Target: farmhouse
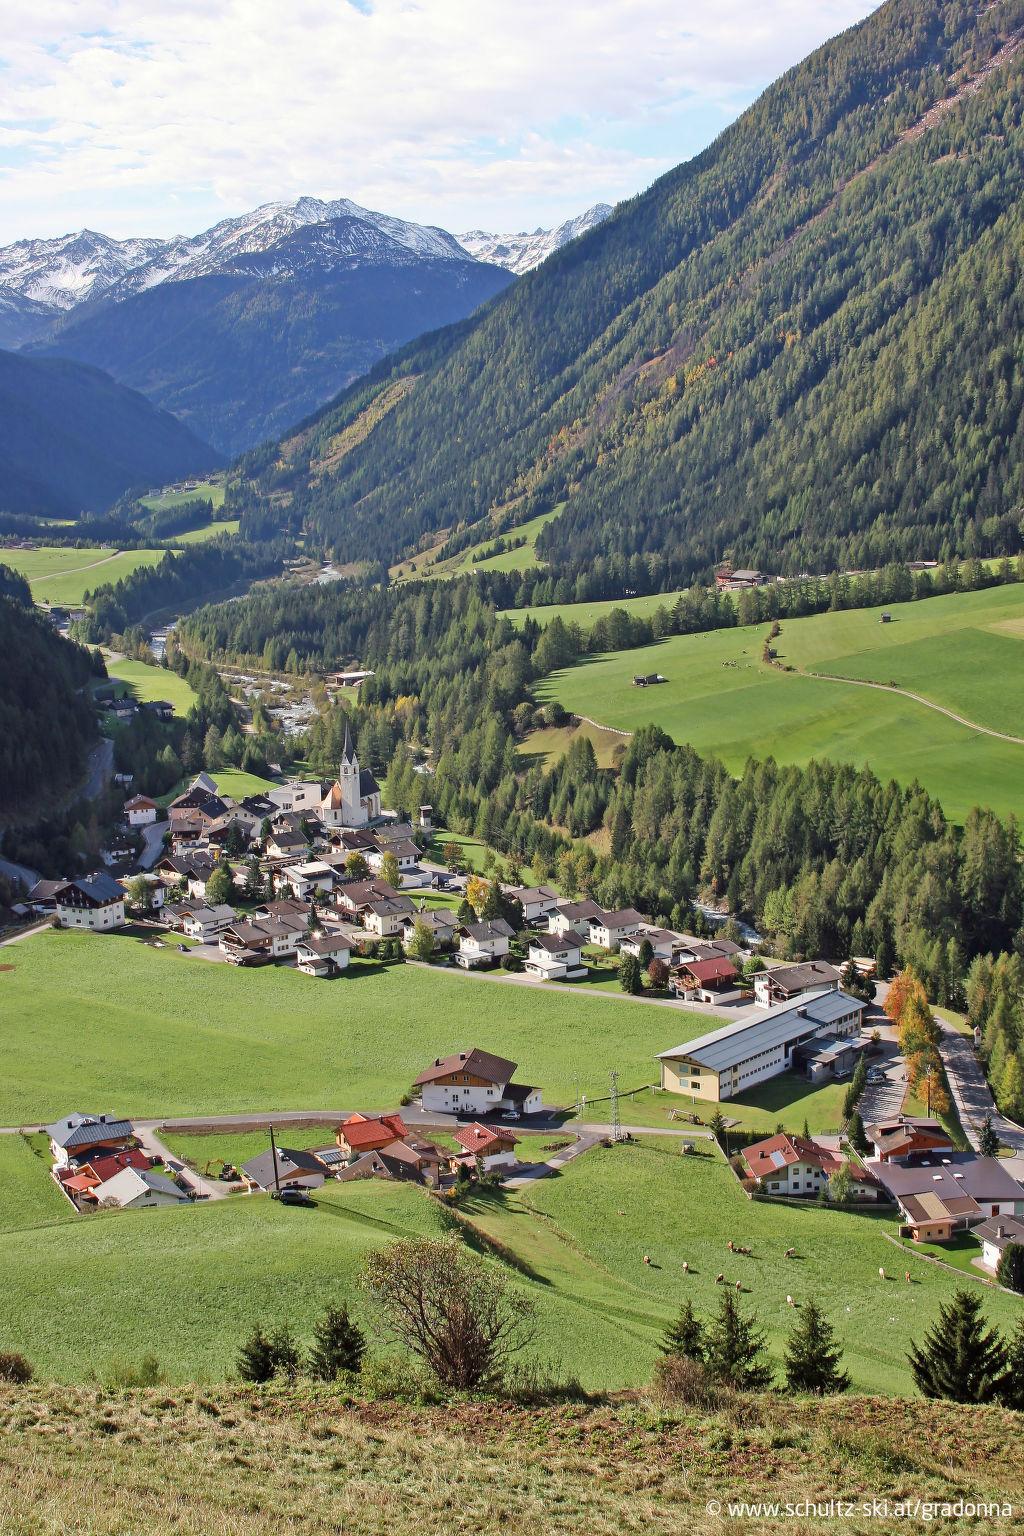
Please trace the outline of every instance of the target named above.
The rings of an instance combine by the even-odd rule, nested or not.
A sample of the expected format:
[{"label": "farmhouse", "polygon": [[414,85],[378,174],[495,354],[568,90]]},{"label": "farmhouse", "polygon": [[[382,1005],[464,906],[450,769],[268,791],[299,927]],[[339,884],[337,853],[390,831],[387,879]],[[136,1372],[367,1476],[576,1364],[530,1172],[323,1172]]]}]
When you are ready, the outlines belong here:
[{"label": "farmhouse", "polygon": [[370,1118],[356,1112],[339,1125],[336,1134],[336,1144],[347,1158],[353,1158],[369,1151],[378,1151],[396,1141],[404,1140],[410,1133],[399,1113]]},{"label": "farmhouse", "polygon": [[755,569],[743,568],[734,570],[730,567],[726,567],[716,573],[716,584],[720,590],[731,591],[745,590],[766,584],[768,578],[763,573]]},{"label": "farmhouse", "polygon": [[530,940],[525,966],[527,972],[546,980],[561,980],[586,975],[586,969],[582,963],[581,952],[585,940],[580,934],[568,930],[560,935],[549,933],[540,933]]},{"label": "farmhouse", "polygon": [[824,988],[838,989],[841,983],[841,973],[835,968],[820,960],[800,964],[769,967],[754,976],[755,1002],[762,1007],[772,1007],[780,1003],[787,1003],[799,996],[811,991],[820,991]]},{"label": "farmhouse", "polygon": [[739,974],[730,958],[723,955],[712,955],[706,958],[681,961],[672,980],[672,991],[677,997],[692,998],[706,1002],[712,1002],[718,997],[736,992],[739,982]]},{"label": "farmhouse", "polygon": [[52,908],[61,927],[83,929],[91,931],[109,931],[125,924],[125,892],[115,879],[103,871],[84,878],[55,882],[42,880],[30,891],[27,899],[30,904]]},{"label": "farmhouse", "polygon": [[479,1115],[502,1111],[518,1114],[533,1114],[541,1111],[541,1091],[537,1087],[511,1083],[518,1064],[475,1048],[444,1058],[438,1058],[415,1079],[414,1087],[420,1088],[422,1109],[449,1113]]},{"label": "farmhouse", "polygon": [[467,969],[489,964],[509,953],[509,942],[514,935],[511,926],[503,919],[498,919],[463,925],[458,928],[459,947],[454,957],[457,964]]},{"label": "farmhouse", "polygon": [[745,1175],[758,1181],[766,1193],[813,1198],[844,1167],[849,1169],[851,1194],[858,1200],[877,1200],[884,1192],[873,1174],[812,1139],[780,1133],[747,1147],[741,1159]]},{"label": "farmhouse", "polygon": [[153,824],[157,818],[157,808],[156,801],[140,794],[134,796],[125,802],[124,807],[125,818],[130,826],[139,826]]},{"label": "farmhouse", "polygon": [[468,1126],[456,1129],[452,1135],[464,1150],[464,1157],[458,1161],[469,1161],[486,1173],[498,1167],[514,1167],[516,1163],[516,1147],[519,1141],[511,1132],[502,1127],[489,1127],[476,1122]]},{"label": "farmhouse", "polygon": [[982,1158],[969,1153],[952,1152],[945,1156],[904,1165],[890,1161],[873,1163],[872,1168],[880,1182],[899,1206],[906,1223],[906,1233],[916,1242],[942,1242],[950,1240],[955,1232],[976,1226],[989,1217],[1012,1217],[1024,1215],[1024,1191],[996,1158]]},{"label": "farmhouse", "polygon": [[329,1170],[314,1153],[297,1149],[278,1148],[275,1155],[273,1148],[269,1148],[265,1153],[245,1164],[240,1171],[245,1181],[252,1187],[265,1191],[280,1187],[319,1188],[324,1182]]},{"label": "farmhouse", "polygon": [[1024,1245],[1024,1218],[1016,1216],[988,1217],[973,1229],[973,1235],[982,1245],[981,1264],[994,1274],[997,1269],[1003,1253],[1010,1244]]},{"label": "farmhouse", "polygon": [[372,1178],[412,1181],[437,1189],[440,1185],[441,1171],[450,1165],[451,1157],[429,1142],[408,1137],[403,1140],[393,1140],[382,1148],[361,1153],[338,1167],[336,1160],[343,1155],[336,1149],[327,1149],[319,1154],[333,1170],[333,1177],[343,1182]]},{"label": "farmhouse", "polygon": [[351,949],[348,940],[339,934],[325,935],[300,937],[295,950],[297,968],[305,974],[323,978],[337,975],[349,965]]},{"label": "farmhouse", "polygon": [[819,1047],[824,1038],[845,1039],[859,1033],[866,1005],[845,993],[825,992],[776,1009],[755,1013],[660,1054],[663,1089],[713,1101],[728,1099],[799,1064],[799,1048],[812,1040]]},{"label": "farmhouse", "polygon": [[94,1115],[72,1112],[63,1119],[45,1128],[55,1165],[59,1168],[71,1163],[87,1160],[97,1151],[114,1152],[126,1150],[132,1143],[134,1132],[130,1121],[106,1115]]},{"label": "farmhouse", "polygon": [[152,1170],[129,1167],[121,1170],[92,1191],[93,1198],[98,1206],[114,1205],[123,1209],[140,1210],[175,1204],[188,1203],[190,1197],[171,1180]]}]

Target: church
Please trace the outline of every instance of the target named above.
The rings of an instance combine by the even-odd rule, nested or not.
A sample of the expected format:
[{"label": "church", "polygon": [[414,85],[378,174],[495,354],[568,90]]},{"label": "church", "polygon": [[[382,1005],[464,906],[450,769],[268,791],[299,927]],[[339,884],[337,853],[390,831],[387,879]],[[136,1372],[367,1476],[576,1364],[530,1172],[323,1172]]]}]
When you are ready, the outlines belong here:
[{"label": "church", "polygon": [[373,773],[367,769],[361,769],[352,742],[349,728],[347,724],[339,777],[329,788],[320,803],[319,814],[324,826],[329,829],[358,828],[367,826],[381,816],[381,792]]}]

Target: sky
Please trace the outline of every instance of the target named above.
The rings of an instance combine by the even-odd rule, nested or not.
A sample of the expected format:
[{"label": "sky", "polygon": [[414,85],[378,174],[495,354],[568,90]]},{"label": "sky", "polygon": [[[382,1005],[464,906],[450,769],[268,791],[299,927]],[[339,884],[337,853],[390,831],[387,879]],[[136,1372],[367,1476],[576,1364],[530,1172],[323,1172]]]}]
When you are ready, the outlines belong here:
[{"label": "sky", "polygon": [[784,69],[874,8],[873,0],[44,0],[0,0],[0,243],[87,227],[116,236],[189,234],[265,202],[305,195],[337,197],[458,232],[479,227],[502,232],[548,226],[600,201],[615,203],[704,147]]}]

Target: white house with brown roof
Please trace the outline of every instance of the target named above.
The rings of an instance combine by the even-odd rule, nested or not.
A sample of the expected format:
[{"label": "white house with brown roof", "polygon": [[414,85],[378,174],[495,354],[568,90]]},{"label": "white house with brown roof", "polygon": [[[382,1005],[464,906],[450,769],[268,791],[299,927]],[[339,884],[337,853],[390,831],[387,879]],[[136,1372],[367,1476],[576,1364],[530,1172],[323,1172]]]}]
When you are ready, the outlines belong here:
[{"label": "white house with brown roof", "polygon": [[586,972],[581,953],[585,940],[580,934],[569,930],[562,934],[540,933],[530,940],[524,968],[527,972],[545,980],[563,980],[584,976]]},{"label": "white house with brown roof", "polygon": [[746,1176],[756,1179],[765,1193],[798,1197],[813,1197],[827,1187],[829,1181],[845,1167],[849,1170],[851,1196],[859,1200],[877,1200],[885,1195],[878,1180],[871,1172],[812,1139],[783,1132],[746,1147],[741,1157]]},{"label": "white house with brown roof", "polygon": [[306,935],[298,940],[295,951],[297,968],[305,974],[321,978],[327,978],[338,974],[348,966],[350,958],[350,946],[348,940],[338,934],[323,934],[314,936]]},{"label": "white house with brown roof", "polygon": [[972,1234],[982,1245],[981,1264],[993,1274],[997,1271],[1001,1258],[1007,1247],[1014,1243],[1024,1248],[1024,1218],[1018,1216],[1002,1215],[988,1218],[973,1228]]},{"label": "white house with brown roof", "polygon": [[514,935],[511,926],[503,919],[498,919],[463,925],[458,928],[458,949],[454,957],[457,964],[466,969],[492,964],[509,953],[509,943]]},{"label": "white house with brown roof", "polygon": [[589,939],[591,943],[611,952],[617,951],[623,936],[635,930],[646,922],[645,916],[632,907],[612,912],[604,912],[589,921]]},{"label": "white house with brown roof", "polygon": [[548,916],[548,929],[551,933],[560,934],[570,930],[587,933],[589,943],[589,925],[592,920],[604,916],[601,907],[591,899],[587,898],[578,902],[560,903]]},{"label": "white house with brown roof", "polygon": [[791,1002],[797,997],[811,991],[838,990],[842,980],[840,970],[822,961],[816,960],[799,964],[768,967],[754,976],[755,1002],[762,1007],[772,1007],[778,1004]]},{"label": "white house with brown roof", "polygon": [[545,884],[535,887],[505,887],[505,894],[521,904],[524,920],[528,924],[547,920],[556,910],[560,901],[559,893]]},{"label": "white house with brown roof", "polygon": [[516,1063],[476,1048],[443,1058],[438,1058],[416,1078],[414,1086],[420,1089],[423,1110],[479,1116],[503,1111],[515,1114],[535,1114],[542,1108],[540,1088],[511,1082],[517,1067]]},{"label": "white house with brown roof", "polygon": [[155,801],[143,795],[139,794],[132,797],[124,803],[124,814],[129,825],[134,827],[152,824],[156,821],[158,808]]},{"label": "white house with brown roof", "polygon": [[463,1149],[464,1157],[471,1160],[486,1173],[498,1168],[515,1167],[518,1139],[507,1128],[482,1125],[478,1121],[467,1126],[457,1128],[453,1133],[454,1138]]},{"label": "white house with brown roof", "polygon": [[235,909],[227,904],[220,904],[213,907],[202,906],[184,915],[181,921],[181,928],[186,936],[206,943],[217,937],[235,920],[236,914]]}]

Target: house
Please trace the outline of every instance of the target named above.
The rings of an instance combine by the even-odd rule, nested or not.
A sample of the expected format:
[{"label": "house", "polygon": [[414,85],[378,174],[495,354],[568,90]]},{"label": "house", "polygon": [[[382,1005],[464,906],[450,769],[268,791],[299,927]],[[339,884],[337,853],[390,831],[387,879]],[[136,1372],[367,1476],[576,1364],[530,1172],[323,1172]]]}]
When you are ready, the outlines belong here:
[{"label": "house", "polygon": [[1003,1252],[1011,1244],[1024,1245],[1024,1218],[1016,1216],[988,1217],[973,1229],[973,1235],[982,1245],[981,1264],[993,1274],[997,1271]]},{"label": "house", "polygon": [[393,1140],[381,1149],[362,1152],[350,1160],[341,1161],[343,1155],[338,1148],[328,1149],[319,1154],[328,1164],[335,1178],[341,1182],[348,1182],[371,1177],[418,1182],[436,1190],[440,1185],[441,1171],[452,1163],[450,1155],[429,1142],[411,1136],[401,1140]]},{"label": "house", "polygon": [[454,1138],[460,1145],[469,1159],[486,1173],[496,1168],[515,1167],[518,1139],[505,1127],[493,1127],[474,1122],[468,1126],[457,1128],[453,1133]]},{"label": "house", "polygon": [[336,1144],[349,1159],[354,1158],[368,1151],[379,1151],[394,1142],[404,1140],[410,1133],[399,1113],[370,1117],[357,1113],[350,1116],[339,1125],[336,1134]]},{"label": "house", "polygon": [[273,787],[266,792],[265,799],[274,810],[262,814],[271,815],[277,811],[299,813],[318,810],[323,797],[324,790],[321,781],[292,781],[285,785]]},{"label": "house", "polygon": [[72,1112],[63,1119],[45,1127],[55,1165],[58,1169],[72,1162],[81,1162],[97,1151],[118,1152],[128,1149],[133,1142],[134,1132],[131,1121],[107,1115],[94,1115]]},{"label": "house", "polygon": [[186,936],[207,943],[221,934],[236,918],[235,908],[227,904],[219,904],[211,908],[202,906],[183,915],[180,927]]},{"label": "house", "polygon": [[308,853],[310,845],[301,831],[287,829],[279,831],[271,831],[265,842],[265,851],[268,857],[278,859],[296,859]]},{"label": "house", "polygon": [[557,908],[560,900],[558,893],[551,887],[542,885],[537,887],[506,887],[505,892],[511,899],[518,901],[522,908],[524,921],[528,924],[547,921]]},{"label": "house", "polygon": [[326,674],[324,680],[325,685],[328,689],[335,688],[358,688],[361,683],[374,675],[373,670],[361,669],[354,669],[346,671],[337,671]]},{"label": "house", "polygon": [[449,909],[442,908],[431,910],[427,909],[408,914],[402,921],[403,948],[410,950],[418,925],[426,927],[433,936],[435,949],[449,949],[454,942],[458,926],[458,919]]},{"label": "house", "polygon": [[358,916],[364,928],[379,938],[397,937],[403,930],[403,923],[412,910],[412,902],[408,897],[396,896],[389,899],[384,899],[368,902],[359,909]]},{"label": "house", "polygon": [[438,1058],[416,1078],[414,1086],[421,1090],[421,1103],[424,1110],[477,1116],[502,1111],[518,1114],[536,1114],[542,1109],[540,1088],[511,1083],[518,1064],[476,1048],[444,1058]]},{"label": "house", "polygon": [[592,920],[603,917],[603,912],[599,905],[590,899],[574,903],[561,903],[548,916],[548,931],[559,935],[569,930],[587,932],[589,942],[589,926]]},{"label": "house", "polygon": [[989,1217],[1024,1217],[1024,1190],[996,1158],[981,1158],[971,1153],[954,1153],[906,1164],[883,1160],[871,1164],[871,1170],[899,1206],[907,1227],[903,1231],[916,1242],[948,1242],[956,1232],[978,1226]]},{"label": "house", "polygon": [[638,958],[645,943],[650,943],[653,958],[657,958],[670,965],[681,945],[680,936],[673,931],[655,927],[645,926],[623,937],[620,942],[620,952]]},{"label": "house", "polygon": [[454,958],[457,964],[466,969],[492,964],[509,953],[509,942],[514,935],[512,927],[501,918],[460,926],[457,930],[459,946]]},{"label": "house", "polygon": [[794,1067],[797,1048],[806,1042],[826,1038],[843,1039],[860,1034],[865,1003],[842,992],[827,992],[770,1010],[758,1011],[660,1054],[662,1089],[711,1101],[725,1100]]},{"label": "house", "polygon": [[822,961],[813,961],[801,964],[774,966],[757,973],[754,978],[755,1002],[762,1007],[771,1007],[779,1003],[791,1002],[795,997],[813,990],[818,992],[824,988],[839,989],[842,978],[838,969]]},{"label": "house", "polygon": [[155,801],[139,793],[125,802],[124,809],[125,818],[130,826],[140,826],[152,824],[156,821],[158,808]]},{"label": "house", "polygon": [[284,915],[246,920],[237,920],[224,929],[219,938],[219,947],[230,962],[238,964],[262,963],[295,954],[299,944],[307,936],[307,923],[303,918]]},{"label": "house", "polygon": [[336,907],[354,917],[370,903],[381,901],[399,901],[406,904],[406,910],[410,911],[414,908],[411,899],[401,895],[389,883],[382,880],[358,880],[345,882],[335,888],[333,900]]},{"label": "house", "polygon": [[644,924],[646,920],[644,915],[631,908],[627,908],[612,912],[602,912],[589,920],[589,942],[612,952],[617,951],[622,937]]},{"label": "house", "polygon": [[123,1209],[142,1210],[189,1202],[190,1196],[167,1177],[152,1170],[125,1167],[92,1190],[92,1198],[99,1207],[116,1206]]},{"label": "house", "polygon": [[317,808],[325,828],[363,827],[381,815],[381,796],[379,786],[371,771],[361,768],[352,743],[350,730],[347,724],[338,779],[328,789]]},{"label": "house", "polygon": [[525,967],[527,972],[546,980],[560,980],[584,976],[586,972],[581,953],[585,940],[580,934],[567,930],[564,934],[540,933],[530,940]]},{"label": "house", "polygon": [[729,957],[722,955],[712,955],[711,957],[680,962],[672,979],[672,991],[677,997],[694,998],[706,1002],[714,1001],[720,994],[736,991],[740,983],[740,978],[735,966]]},{"label": "house", "polygon": [[716,573],[716,584],[719,590],[732,591],[745,590],[763,585],[767,582],[768,578],[762,573],[755,569],[743,568],[735,570],[726,567]]},{"label": "house", "polygon": [[277,889],[289,889],[297,900],[305,900],[312,896],[330,892],[335,884],[336,876],[335,870],[329,865],[320,861],[307,861],[290,865],[274,874],[274,882]]},{"label": "house", "polygon": [[29,893],[28,902],[33,903],[40,898],[40,886],[46,886],[60,927],[83,929],[91,931],[108,931],[125,925],[125,892],[121,885],[109,875],[101,871],[84,878],[60,882],[51,890],[51,882],[42,882]]},{"label": "house", "polygon": [[174,711],[173,703],[166,700],[146,701],[143,707],[163,722],[168,722],[173,719]]},{"label": "house", "polygon": [[257,1188],[264,1191],[287,1187],[310,1189],[322,1187],[329,1170],[316,1154],[305,1150],[281,1148],[271,1149],[244,1164],[240,1171],[243,1178],[250,1188]]},{"label": "house", "polygon": [[323,978],[337,975],[349,965],[351,949],[348,940],[337,934],[300,937],[295,950],[297,968],[305,974]]},{"label": "house", "polygon": [[849,1168],[851,1195],[857,1200],[878,1200],[884,1193],[876,1177],[870,1172],[811,1139],[780,1133],[747,1147],[741,1158],[744,1174],[758,1181],[765,1193],[805,1197],[817,1195],[842,1168]]},{"label": "house", "polygon": [[929,1158],[950,1153],[955,1149],[948,1133],[937,1120],[931,1118],[908,1116],[900,1114],[887,1121],[865,1127],[865,1132],[873,1147],[874,1158],[880,1162],[899,1161],[910,1161],[924,1157]]}]

